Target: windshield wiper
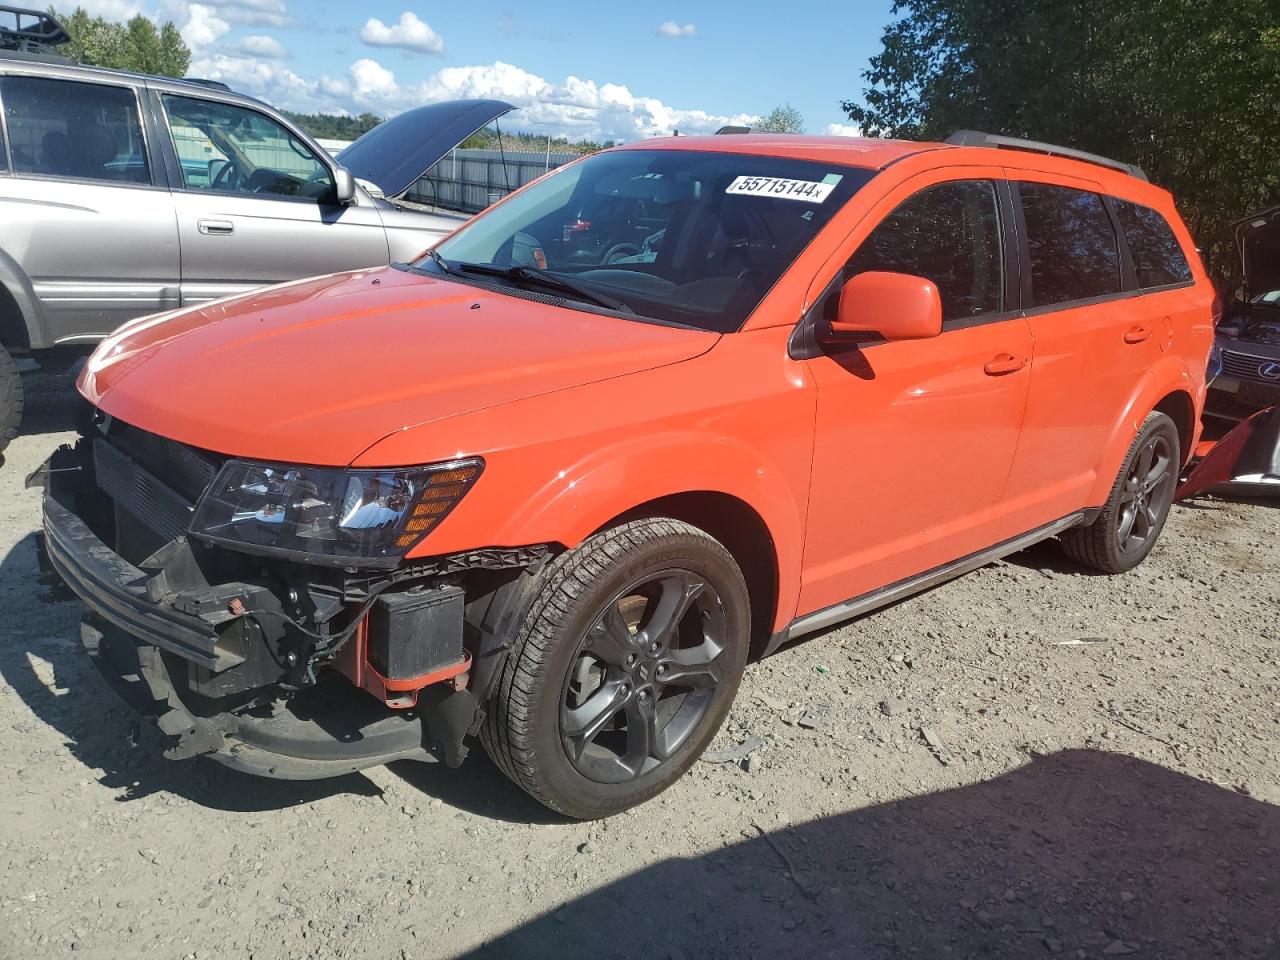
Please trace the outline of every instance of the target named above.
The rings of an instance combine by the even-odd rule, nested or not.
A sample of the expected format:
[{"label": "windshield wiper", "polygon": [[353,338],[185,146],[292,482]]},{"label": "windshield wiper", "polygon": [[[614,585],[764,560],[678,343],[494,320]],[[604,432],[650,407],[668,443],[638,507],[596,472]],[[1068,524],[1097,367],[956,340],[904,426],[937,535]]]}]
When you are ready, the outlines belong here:
[{"label": "windshield wiper", "polygon": [[426,253],[441,271],[446,274],[457,275],[457,271],[433,248],[427,248]]},{"label": "windshield wiper", "polygon": [[[520,266],[504,267],[488,264],[457,262],[456,270],[498,277],[514,282],[540,286],[570,294],[574,298],[592,303],[618,312],[631,313],[635,312],[629,305],[622,301],[594,291],[559,275],[535,268]],[[434,250],[428,252],[439,257]]]}]

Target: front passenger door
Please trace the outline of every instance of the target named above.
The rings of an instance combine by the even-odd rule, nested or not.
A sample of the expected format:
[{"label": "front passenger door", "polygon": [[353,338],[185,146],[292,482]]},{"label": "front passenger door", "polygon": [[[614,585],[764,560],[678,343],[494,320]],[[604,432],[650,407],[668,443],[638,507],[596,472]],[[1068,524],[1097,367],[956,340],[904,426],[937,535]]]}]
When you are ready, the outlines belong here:
[{"label": "front passenger door", "polygon": [[342,207],[334,202],[333,167],[274,118],[243,106],[205,98],[165,93],[160,96],[180,171],[180,185],[173,193],[181,245],[183,306],[277,282],[388,263],[387,237],[376,207],[359,190],[356,203]]},{"label": "front passenger door", "polygon": [[807,362],[817,390],[816,432],[800,613],[812,612],[968,555],[1021,531],[1009,531],[1002,496],[1017,446],[1027,392],[1032,346],[1028,324],[1007,305],[1006,261],[1009,249],[997,170],[989,179],[952,180],[925,186],[904,198],[906,185],[884,203],[897,205],[885,212],[829,289],[836,298],[843,280],[866,270],[890,271],[926,277],[937,285],[943,305],[943,333],[934,339],[871,343],[845,349],[831,348]]}]

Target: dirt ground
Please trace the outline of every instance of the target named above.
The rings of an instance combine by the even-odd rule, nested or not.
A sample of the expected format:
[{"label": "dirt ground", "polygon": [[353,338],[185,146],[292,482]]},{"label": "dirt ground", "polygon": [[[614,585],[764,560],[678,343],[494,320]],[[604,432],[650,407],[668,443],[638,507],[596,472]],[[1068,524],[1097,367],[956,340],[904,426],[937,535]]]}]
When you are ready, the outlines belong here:
[{"label": "dirt ground", "polygon": [[507,783],[478,749],[460,771],[407,762],[332,781],[294,784],[253,779],[206,761],[165,762],[155,732],[137,728],[78,647],[78,604],[54,601],[34,580],[39,498],[22,480],[66,435],[72,414],[66,379],[31,375],[29,418],[0,475],[0,843],[0,956],[30,958],[304,958],[788,958],[1005,957],[1280,958],[1280,507],[1206,499],[1175,508],[1161,543],[1147,564],[1123,578],[1095,577],[1069,565],[1048,543],[751,666],[717,750],[762,738],[747,762],[702,763],[656,802],[602,824],[560,822]]}]

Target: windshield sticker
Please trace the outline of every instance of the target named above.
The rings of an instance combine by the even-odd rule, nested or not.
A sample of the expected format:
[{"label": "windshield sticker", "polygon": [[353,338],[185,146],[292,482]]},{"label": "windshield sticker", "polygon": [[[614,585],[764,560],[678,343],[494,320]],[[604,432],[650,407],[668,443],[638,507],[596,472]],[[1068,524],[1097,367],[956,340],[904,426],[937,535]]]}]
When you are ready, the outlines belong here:
[{"label": "windshield sticker", "polygon": [[726,189],[725,193],[736,195],[765,196],[814,203],[823,203],[841,179],[838,175],[825,177],[823,182],[818,182],[766,177],[738,176]]}]

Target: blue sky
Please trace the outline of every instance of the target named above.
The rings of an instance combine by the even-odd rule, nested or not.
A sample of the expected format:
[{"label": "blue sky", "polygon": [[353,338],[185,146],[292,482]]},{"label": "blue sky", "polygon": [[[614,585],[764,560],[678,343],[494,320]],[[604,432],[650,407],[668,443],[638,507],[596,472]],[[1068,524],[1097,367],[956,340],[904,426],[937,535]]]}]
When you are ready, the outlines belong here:
[{"label": "blue sky", "polygon": [[788,101],[802,112],[810,132],[835,132],[848,122],[838,106],[842,98],[859,96],[863,71],[891,14],[892,0],[859,0],[838,5],[814,0],[791,0],[787,4],[687,2],[670,7],[543,0],[537,4],[444,4],[428,7],[378,0],[362,3],[290,0],[88,0],[86,9],[116,19],[139,13],[175,21],[193,51],[192,75],[211,77],[285,108],[309,111],[391,114],[425,102],[468,96],[492,96],[511,101],[521,109],[506,122],[513,128],[598,139],[632,139],[660,134],[711,130],[725,122],[744,122]]}]

